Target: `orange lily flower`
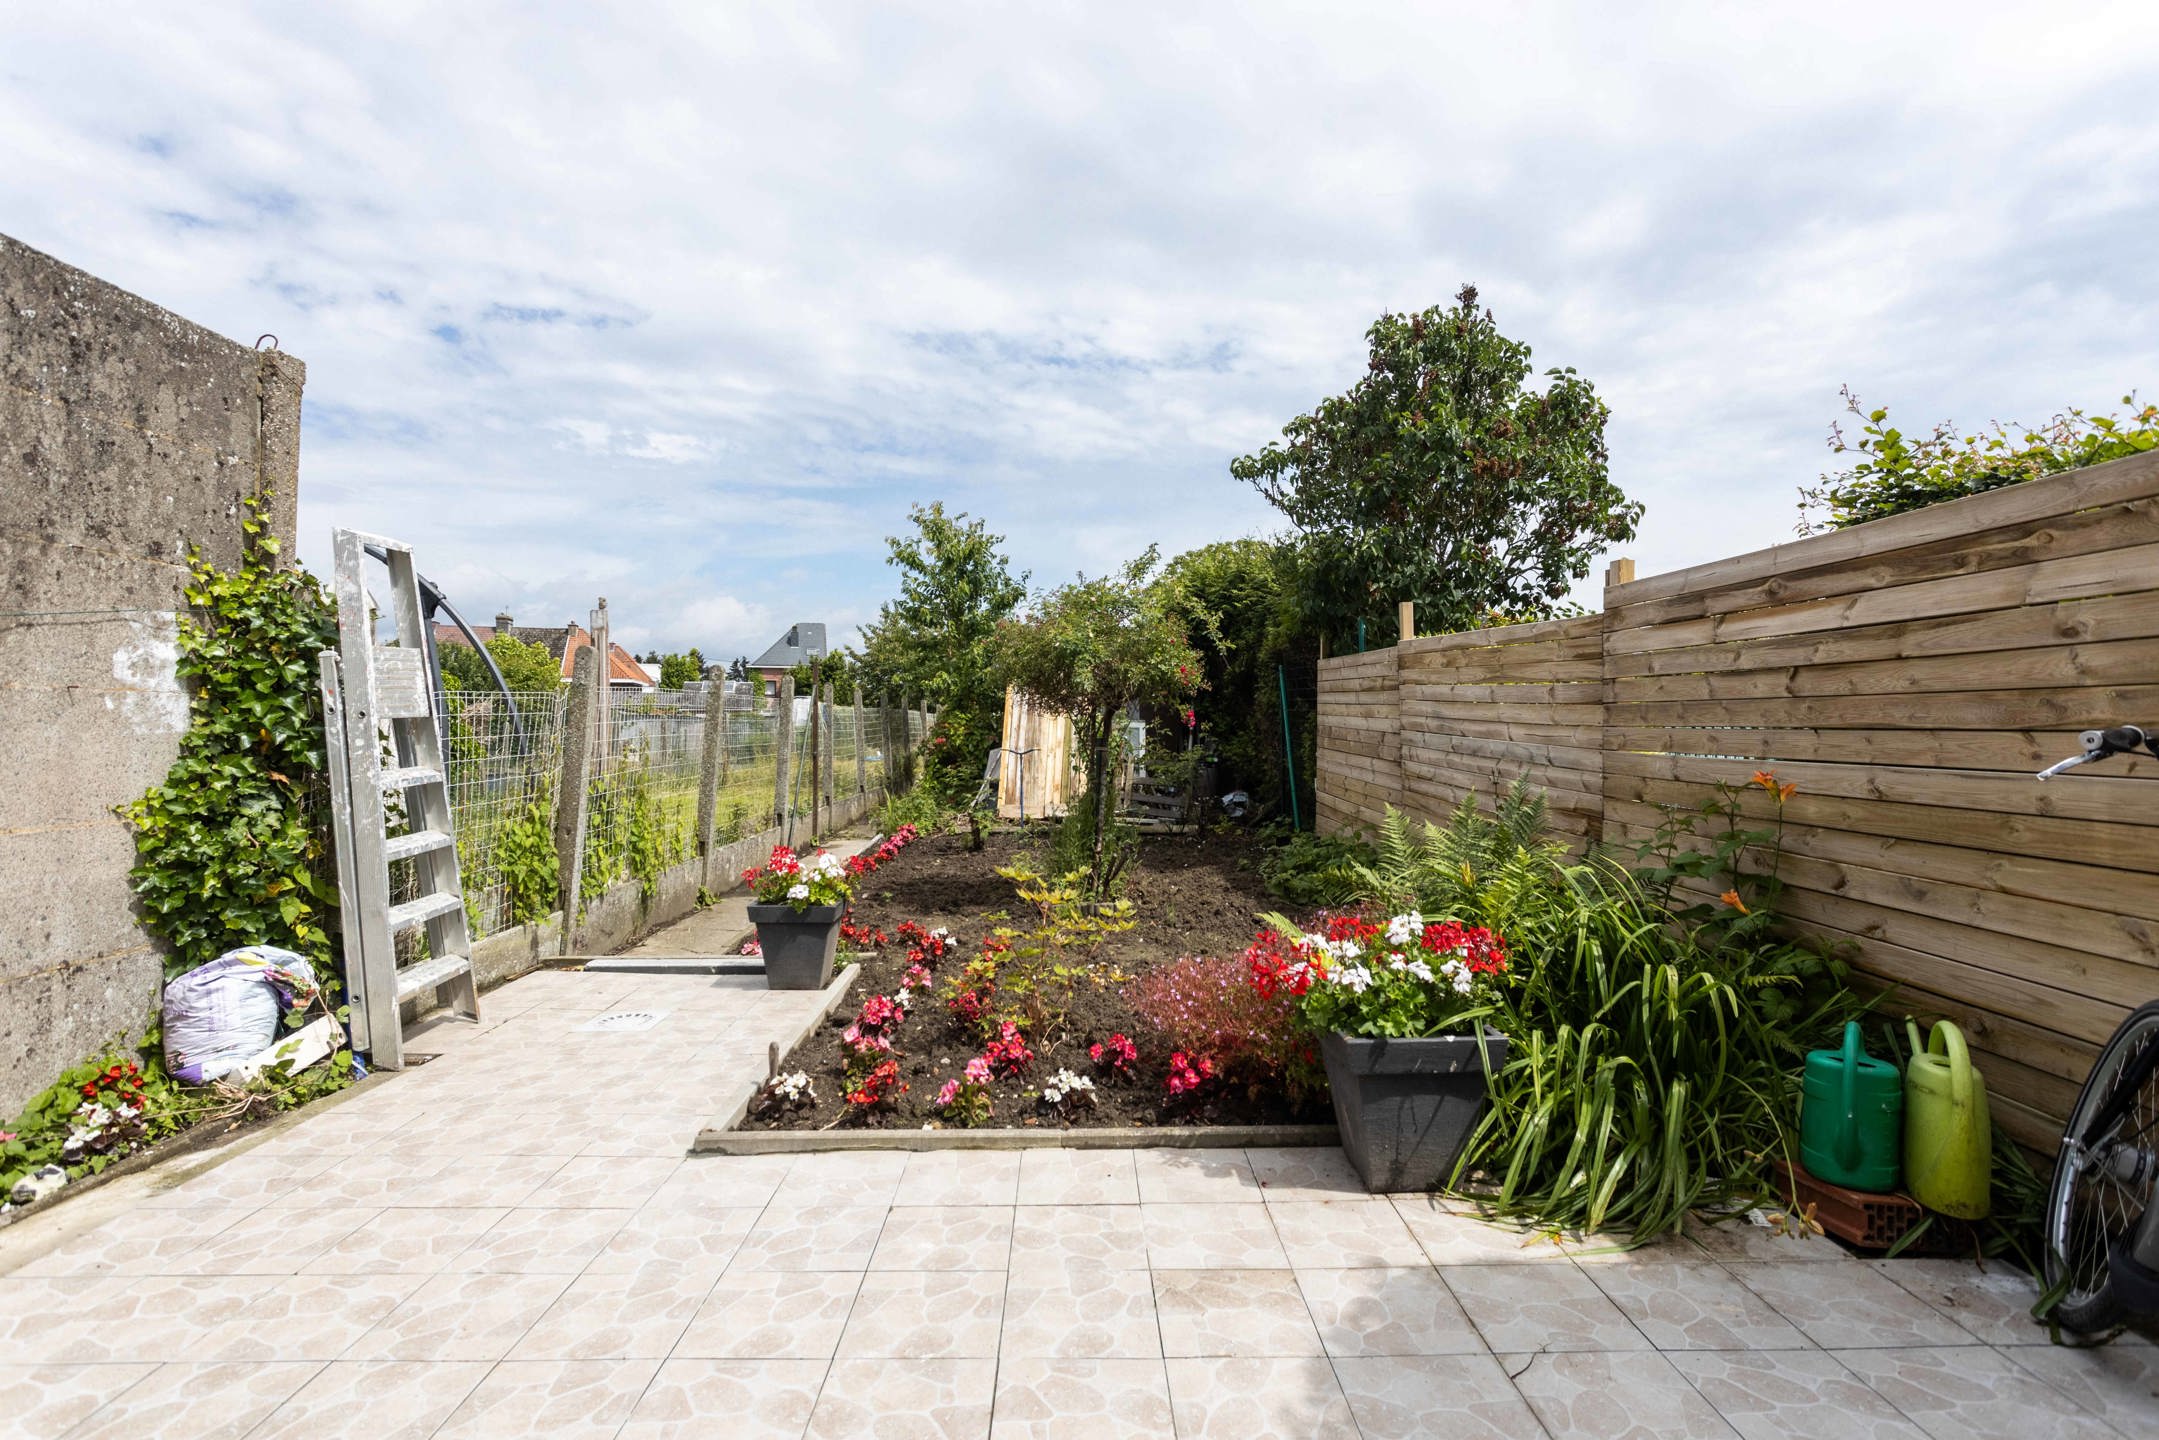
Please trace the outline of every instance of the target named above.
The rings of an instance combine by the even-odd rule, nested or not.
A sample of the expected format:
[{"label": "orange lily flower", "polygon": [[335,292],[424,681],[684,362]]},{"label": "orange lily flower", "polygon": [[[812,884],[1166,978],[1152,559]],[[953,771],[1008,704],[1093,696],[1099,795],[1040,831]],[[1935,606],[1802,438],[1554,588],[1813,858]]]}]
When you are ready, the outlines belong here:
[{"label": "orange lily flower", "polygon": [[1726,905],[1737,910],[1740,914],[1745,915],[1751,913],[1748,907],[1735,889],[1724,892],[1719,898]]},{"label": "orange lily flower", "polygon": [[1773,772],[1765,770],[1757,770],[1752,776],[1749,783],[1760,787],[1773,793],[1779,788]]}]

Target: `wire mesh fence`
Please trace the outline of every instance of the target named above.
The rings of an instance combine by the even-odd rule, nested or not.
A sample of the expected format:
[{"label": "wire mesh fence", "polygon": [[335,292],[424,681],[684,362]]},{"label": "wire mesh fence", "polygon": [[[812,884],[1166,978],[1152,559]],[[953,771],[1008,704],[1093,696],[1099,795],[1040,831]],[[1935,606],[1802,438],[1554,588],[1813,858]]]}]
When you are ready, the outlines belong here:
[{"label": "wire mesh fence", "polygon": [[[812,808],[884,788],[902,764],[888,749],[921,740],[921,715],[910,710],[888,731],[886,712],[873,703],[825,703],[817,718],[818,749],[825,763],[813,768],[811,704],[799,698],[787,730],[788,774],[783,795],[778,764],[782,719],[775,697],[660,692],[642,695],[610,694],[589,749],[579,902],[586,907],[615,884],[635,879],[650,895],[660,873],[696,854],[706,726],[721,725],[713,778],[715,840],[725,844],[810,815]],[[444,719],[448,786],[471,927],[476,938],[543,918],[559,904],[559,869],[553,836],[561,789],[568,690],[543,692],[454,692],[438,697]]]},{"label": "wire mesh fence", "polygon": [[565,692],[519,692],[507,697],[495,692],[452,692],[440,698],[445,718],[447,781],[470,923],[475,936],[494,933],[524,920],[541,918],[553,908],[558,882],[553,837],[553,814],[561,762]]}]

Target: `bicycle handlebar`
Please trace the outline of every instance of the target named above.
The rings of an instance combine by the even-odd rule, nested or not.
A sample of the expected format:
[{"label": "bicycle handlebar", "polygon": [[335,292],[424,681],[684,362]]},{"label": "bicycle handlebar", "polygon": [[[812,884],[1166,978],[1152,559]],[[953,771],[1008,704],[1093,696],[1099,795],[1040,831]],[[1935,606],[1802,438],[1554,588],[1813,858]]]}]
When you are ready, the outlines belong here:
[{"label": "bicycle handlebar", "polygon": [[2141,748],[2159,757],[2159,731],[2150,731],[2136,725],[2123,725],[2101,729],[2085,730],[2079,737],[2084,753],[2064,760],[2038,773],[2035,778],[2044,781],[2073,768],[2121,754],[2131,753]]}]

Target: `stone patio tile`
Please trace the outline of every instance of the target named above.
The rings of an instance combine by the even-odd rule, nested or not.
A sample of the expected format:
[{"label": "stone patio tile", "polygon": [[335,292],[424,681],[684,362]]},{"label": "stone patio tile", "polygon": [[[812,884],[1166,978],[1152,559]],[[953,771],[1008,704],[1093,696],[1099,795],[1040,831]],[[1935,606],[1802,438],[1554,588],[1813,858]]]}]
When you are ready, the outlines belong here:
[{"label": "stone patio tile", "polygon": [[1667,1233],[1636,1245],[1629,1236],[1610,1234],[1586,1234],[1562,1232],[1551,1237],[1551,1242],[1568,1258],[1583,1267],[1715,1263],[1715,1259],[1691,1238],[1679,1233]]},{"label": "stone patio tile", "polygon": [[511,1361],[561,1360],[666,1359],[713,1288],[717,1276],[663,1267],[648,1267],[632,1273],[584,1274],[572,1282],[508,1353]]},{"label": "stone patio tile", "polygon": [[1440,1273],[1477,1328],[1486,1345],[1495,1352],[1649,1350],[1649,1342],[1586,1274],[1570,1263],[1514,1265],[1475,1265],[1442,1267]]},{"label": "stone patio tile", "polygon": [[408,1297],[427,1279],[421,1275],[305,1274],[282,1281],[266,1294],[249,1302],[242,1312],[205,1333],[192,1349],[204,1361],[334,1361]]},{"label": "stone patio tile", "polygon": [[1023,1205],[1017,1208],[1010,1265],[1014,1272],[1032,1273],[1044,1266],[1071,1265],[1144,1270],[1147,1265],[1145,1233],[1138,1205]]},{"label": "stone patio tile", "polygon": [[772,1197],[775,1208],[892,1205],[909,1155],[900,1151],[846,1151],[800,1154]]},{"label": "stone patio tile", "polygon": [[2008,1353],[1981,1346],[1963,1345],[1955,1347],[1839,1350],[1835,1357],[1935,1440],[2101,1440],[2121,1433],[2018,1365]]},{"label": "stone patio tile", "polygon": [[824,1206],[793,1207],[776,1201],[768,1206],[743,1242],[728,1271],[801,1271],[866,1269],[888,1212],[884,1205]]},{"label": "stone patio tile", "polygon": [[[407,1204],[414,1187],[449,1169],[458,1157],[438,1153],[422,1154],[380,1152],[338,1161],[338,1167],[309,1179],[304,1199],[313,1205],[375,1208]],[[480,1201],[473,1204],[483,1206],[494,1202]]]},{"label": "stone patio tile", "polygon": [[1429,1196],[1394,1196],[1390,1202],[1432,1264],[1444,1266],[1483,1264],[1518,1264],[1536,1262],[1570,1263],[1565,1252],[1549,1235],[1538,1235],[1487,1221],[1448,1202]]},{"label": "stone patio tile", "polygon": [[1402,1269],[1297,1269],[1294,1275],[1327,1353],[1336,1357],[1452,1355],[1486,1351],[1477,1331],[1439,1274],[1428,1266]]},{"label": "stone patio tile", "polygon": [[1243,1151],[1215,1149],[1147,1149],[1133,1152],[1140,1201],[1150,1203],[1259,1203],[1266,1197]]},{"label": "stone patio tile", "polygon": [[865,1275],[838,1346],[840,1359],[988,1358],[997,1356],[1007,1277],[1001,1272],[902,1272],[872,1269]]},{"label": "stone patio tile", "polygon": [[209,1208],[242,1205],[258,1207],[310,1189],[304,1182],[340,1164],[336,1156],[264,1150],[257,1148],[218,1161],[215,1156],[185,1157],[174,1163],[182,1169],[217,1161],[201,1174],[178,1185],[148,1193],[135,1203],[145,1208]]},{"label": "stone patio tile", "polygon": [[1288,1267],[1288,1258],[1275,1229],[1269,1206],[1207,1203],[1143,1203],[1141,1210],[1149,1267],[1156,1269],[1211,1268],[1254,1269]]},{"label": "stone patio tile", "polygon": [[319,1274],[434,1274],[446,1269],[457,1254],[511,1213],[506,1207],[444,1208],[385,1209],[309,1262],[308,1271]]},{"label": "stone patio tile", "polygon": [[577,1155],[567,1160],[524,1204],[545,1207],[635,1208],[647,1202],[685,1162],[679,1153],[669,1156]]},{"label": "stone patio tile", "polygon": [[2077,1406],[2108,1421],[2126,1435],[2136,1435],[2151,1427],[2154,1417],[2159,1417],[2159,1348],[2127,1337],[2101,1347],[2018,1347],[2003,1351],[2014,1363],[2064,1395]]},{"label": "stone patio tile", "polygon": [[1397,1268],[1427,1264],[1425,1252],[1391,1205],[1363,1200],[1270,1201],[1268,1208],[1274,1220],[1275,1230],[1292,1266],[1299,1268]]},{"label": "stone patio tile", "polygon": [[248,1440],[325,1440],[329,1437],[362,1436],[369,1440],[428,1440],[492,1368],[487,1362],[437,1361],[368,1363],[341,1361],[324,1366],[248,1436]]},{"label": "stone patio tile", "polygon": [[1016,1203],[1023,1153],[1011,1151],[926,1151],[908,1154],[894,1200],[896,1206],[1010,1206]]},{"label": "stone patio tile", "polygon": [[2031,1311],[2041,1293],[2032,1277],[2000,1261],[1984,1269],[1966,1259],[1904,1259],[1873,1261],[1870,1266],[1937,1310],[1983,1343],[2002,1346],[2053,1344],[2049,1329],[2032,1318]]},{"label": "stone patio tile", "polygon": [[1669,1354],[1668,1359],[1746,1440],[1818,1440],[1825,1435],[1845,1440],[1922,1440],[1925,1434],[1830,1354],[1817,1350],[1785,1351],[1704,1351]]},{"label": "stone patio tile", "polygon": [[1809,1340],[1827,1349],[1973,1344],[1968,1332],[1871,1267],[1861,1264],[1839,1265],[1745,1262],[1728,1264],[1728,1270],[1803,1332]]},{"label": "stone patio tile", "polygon": [[571,1278],[563,1275],[445,1274],[429,1278],[395,1310],[348,1350],[343,1358],[354,1361],[500,1360],[567,1288]]},{"label": "stone patio tile", "polygon": [[[320,1367],[313,1363],[262,1364],[246,1363],[173,1363],[164,1365],[101,1408],[69,1434],[87,1440],[143,1440],[147,1437],[183,1437],[187,1440],[239,1440],[310,1379]],[[0,1416],[0,1424],[13,1424],[9,1417]]]},{"label": "stone patio tile", "polygon": [[1550,1353],[1502,1355],[1500,1361],[1553,1440],[1605,1440],[1617,1436],[1653,1437],[1657,1440],[1734,1440],[1736,1433],[1714,1408],[1663,1356],[1655,1354]]},{"label": "stone patio tile", "polygon": [[431,1440],[520,1440],[529,1436],[546,1436],[553,1440],[612,1440],[635,1407],[660,1364],[658,1358],[621,1360],[521,1360],[513,1358],[495,1366],[434,1435]]},{"label": "stone patio tile", "polygon": [[1339,1146],[1247,1149],[1244,1153],[1265,1199],[1271,1202],[1346,1200],[1386,1203],[1385,1196],[1371,1194]]},{"label": "stone patio tile", "polygon": [[503,1218],[456,1253],[440,1268],[447,1273],[578,1274],[604,1249],[636,1212],[629,1209],[556,1209],[521,1207],[505,1212]]},{"label": "stone patio tile", "polygon": [[472,1206],[519,1206],[529,1204],[571,1157],[565,1153],[469,1157],[455,1160],[437,1172],[399,1188],[384,1204],[408,1208]]},{"label": "stone patio tile", "polygon": [[1177,1436],[1182,1440],[1359,1440],[1358,1430],[1332,1365],[1322,1359],[1188,1358],[1165,1361]]},{"label": "stone patio tile", "polygon": [[1786,1229],[1754,1225],[1742,1216],[1713,1223],[1698,1214],[1688,1216],[1683,1233],[1714,1259],[1736,1261],[1822,1262],[1851,1263],[1857,1258],[1834,1241],[1798,1226]]},{"label": "stone patio tile", "polygon": [[998,1366],[992,1359],[858,1359],[834,1361],[821,1389],[806,1433],[809,1440],[977,1440],[989,1433]]},{"label": "stone patio tile", "polygon": [[85,1364],[32,1364],[0,1363],[0,1412],[22,1440],[56,1440],[102,1406],[123,1396],[127,1389],[160,1367],[156,1361],[129,1363]]},{"label": "stone patio tile", "polygon": [[889,1211],[870,1263],[870,1270],[925,1271],[1006,1270],[1012,1244],[1015,1214],[1011,1207],[977,1206],[895,1206]]},{"label": "stone patio tile", "polygon": [[615,1440],[706,1440],[723,1435],[728,1440],[801,1440],[829,1366],[824,1360],[725,1360],[677,1357],[662,1364]]},{"label": "stone patio tile", "polygon": [[275,1223],[266,1215],[223,1230],[189,1255],[169,1262],[170,1273],[211,1276],[292,1275],[381,1212],[375,1207],[311,1206],[274,1209]]},{"label": "stone patio tile", "polygon": [[1773,1308],[1718,1265],[1707,1262],[1686,1264],[1641,1264],[1588,1266],[1583,1270],[1659,1350],[1806,1349],[1809,1341]]},{"label": "stone patio tile", "polygon": [[1135,1151],[1032,1149],[1021,1152],[1018,1194],[1019,1205],[1056,1205],[1139,1204]]},{"label": "stone patio tile", "polygon": [[702,1155],[689,1157],[651,1199],[653,1204],[713,1207],[762,1207],[770,1201],[797,1157],[784,1155],[743,1157]]},{"label": "stone patio tile", "polygon": [[1496,1358],[1481,1353],[1415,1356],[1372,1356],[1337,1359],[1334,1367],[1363,1440],[1542,1440],[1546,1434]]},{"label": "stone patio tile", "polygon": [[998,1355],[1003,1359],[1160,1358],[1161,1342],[1152,1279],[1146,1271],[1073,1265],[1024,1270],[1015,1267],[1008,1281]]},{"label": "stone patio tile", "polygon": [[169,1273],[209,1240],[261,1211],[252,1201],[235,1204],[132,1210],[125,1218],[109,1222],[65,1242],[17,1267],[11,1274],[22,1277],[130,1275]]},{"label": "stone patio tile", "polygon": [[279,1284],[276,1276],[178,1276],[23,1279],[0,1278],[0,1353],[11,1363],[78,1363],[188,1360],[204,1332],[234,1315]]},{"label": "stone patio tile", "polygon": [[999,1364],[991,1440],[1171,1440],[1174,1435],[1166,1370],[1161,1359],[1026,1359],[1007,1356]]},{"label": "stone patio tile", "polygon": [[683,1160],[690,1146],[711,1117],[701,1112],[681,1112],[612,1119],[589,1137],[578,1156],[656,1156]]},{"label": "stone patio tile", "polygon": [[863,1279],[860,1272],[730,1274],[717,1281],[672,1352],[678,1357],[717,1359],[829,1359],[834,1353]]},{"label": "stone patio tile", "polygon": [[655,1265],[716,1278],[724,1272],[762,1212],[759,1207],[704,1207],[670,1206],[656,1200],[632,1215],[586,1268],[585,1273],[621,1273]]},{"label": "stone patio tile", "polygon": [[1172,1357],[1305,1357],[1325,1354],[1322,1342],[1292,1271],[1280,1269],[1159,1271],[1153,1275],[1163,1354]]}]

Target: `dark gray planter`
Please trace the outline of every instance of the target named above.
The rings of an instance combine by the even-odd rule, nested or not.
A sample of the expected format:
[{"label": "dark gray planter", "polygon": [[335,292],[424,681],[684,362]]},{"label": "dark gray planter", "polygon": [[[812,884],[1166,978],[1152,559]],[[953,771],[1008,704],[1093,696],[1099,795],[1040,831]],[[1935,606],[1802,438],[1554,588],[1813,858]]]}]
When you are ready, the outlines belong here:
[{"label": "dark gray planter", "polygon": [[818,990],[829,985],[834,971],[840,922],[845,909],[842,905],[811,906],[798,912],[789,904],[750,904],[747,915],[756,926],[768,990]]},{"label": "dark gray planter", "polygon": [[1444,1036],[1415,1039],[1355,1037],[1336,1032],[1321,1035],[1321,1051],[1344,1150],[1372,1193],[1429,1189],[1448,1180],[1467,1137],[1487,1106],[1486,1063],[1496,1070],[1505,1064],[1507,1041],[1495,1031],[1486,1030],[1483,1050],[1474,1036]]}]

